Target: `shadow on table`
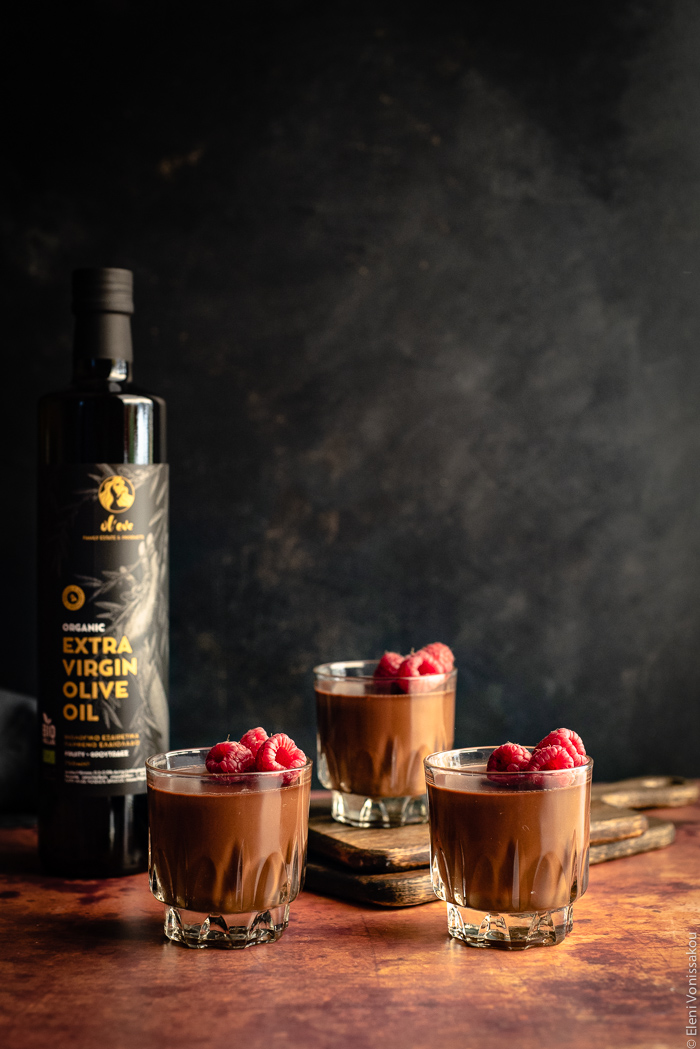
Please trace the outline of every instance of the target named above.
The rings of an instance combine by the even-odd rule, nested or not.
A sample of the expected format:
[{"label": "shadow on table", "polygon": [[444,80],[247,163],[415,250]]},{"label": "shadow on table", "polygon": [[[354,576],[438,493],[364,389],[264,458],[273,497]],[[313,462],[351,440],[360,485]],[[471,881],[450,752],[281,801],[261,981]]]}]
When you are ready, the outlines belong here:
[{"label": "shadow on table", "polygon": [[159,915],[133,916],[122,918],[118,916],[99,916],[76,919],[75,916],[54,915],[42,921],[42,937],[48,932],[50,937],[65,945],[70,944],[76,947],[85,947],[93,950],[101,945],[113,945],[126,942],[159,944],[164,940],[162,919]]},{"label": "shadow on table", "polygon": [[13,924],[16,929],[35,927],[37,940],[43,951],[85,951],[100,953],[101,948],[108,952],[120,944],[151,944],[157,947],[164,943],[162,916],[158,915],[147,915],[88,914],[39,912],[22,907],[22,899],[3,899],[4,894],[0,894],[0,905],[6,908],[5,915]]}]

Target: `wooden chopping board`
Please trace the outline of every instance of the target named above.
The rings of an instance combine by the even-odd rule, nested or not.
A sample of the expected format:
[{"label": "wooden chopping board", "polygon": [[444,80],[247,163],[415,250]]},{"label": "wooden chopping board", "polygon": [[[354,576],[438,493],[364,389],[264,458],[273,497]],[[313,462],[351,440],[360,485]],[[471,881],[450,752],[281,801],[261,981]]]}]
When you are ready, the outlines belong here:
[{"label": "wooden chopping board", "polygon": [[700,793],[700,784],[682,777],[660,776],[648,776],[629,779],[612,783],[593,783],[591,793],[592,799],[601,800],[610,804],[631,808],[678,807],[696,802]]},{"label": "wooden chopping board", "polygon": [[[383,906],[404,907],[434,901],[429,870],[429,830],[425,823],[390,829],[358,829],[338,823],[328,816],[330,799],[316,797],[309,825],[309,860],[305,885],[313,891]],[[671,843],[675,835],[674,823],[643,815],[634,808],[686,805],[698,799],[699,784],[676,777],[645,777],[613,784],[595,784],[592,791],[590,864],[594,864],[663,847]]]}]

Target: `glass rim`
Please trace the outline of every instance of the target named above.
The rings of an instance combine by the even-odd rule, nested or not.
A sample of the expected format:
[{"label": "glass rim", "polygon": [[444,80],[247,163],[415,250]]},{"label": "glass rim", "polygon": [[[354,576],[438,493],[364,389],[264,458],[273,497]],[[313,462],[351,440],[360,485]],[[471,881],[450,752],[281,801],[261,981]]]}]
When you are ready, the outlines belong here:
[{"label": "glass rim", "polygon": [[[314,666],[313,671],[316,678],[320,678],[338,680],[348,676],[335,671],[337,670],[376,667],[379,663],[380,659],[362,659],[360,660],[345,660],[328,662]],[[420,675],[420,680],[430,680],[447,679],[457,675],[457,666],[450,671],[434,674]],[[409,682],[419,680],[417,677],[401,676],[393,676],[379,679],[384,682],[405,681]],[[373,673],[367,674],[354,674],[348,680],[366,682],[371,682],[375,681]]]},{"label": "glass rim", "polygon": [[196,747],[169,751],[155,754],[148,757],[145,762],[147,770],[157,775],[187,777],[202,779],[206,778],[216,782],[219,777],[226,777],[229,782],[232,777],[249,777],[253,775],[263,777],[279,776],[284,774],[296,772],[302,773],[313,766],[313,759],[307,758],[305,764],[297,768],[276,770],[262,770],[252,769],[241,772],[209,772],[205,767],[204,771],[196,771],[186,768],[167,768],[159,767],[153,764],[158,759],[189,755],[205,756],[212,748],[208,747]]},{"label": "glass rim", "polygon": [[[425,767],[443,772],[460,775],[483,776],[486,769],[473,766],[456,766],[438,763],[436,759],[454,755],[480,753],[487,754],[498,749],[498,746],[488,745],[469,748],[456,748],[451,750],[435,752],[427,756],[424,760]],[[488,772],[489,777],[523,777],[536,775],[548,777],[560,776],[562,772],[577,772],[581,770],[591,771],[595,760],[587,754],[586,762],[582,765],[564,769],[502,771],[493,770]],[[527,747],[528,750],[534,751],[535,744]],[[488,755],[484,760],[488,761]]]}]

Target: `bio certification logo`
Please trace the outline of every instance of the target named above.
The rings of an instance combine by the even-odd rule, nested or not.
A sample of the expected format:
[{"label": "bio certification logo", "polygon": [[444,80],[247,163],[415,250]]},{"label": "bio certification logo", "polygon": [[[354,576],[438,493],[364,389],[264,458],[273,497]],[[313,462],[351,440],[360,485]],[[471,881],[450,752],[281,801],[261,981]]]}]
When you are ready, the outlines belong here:
[{"label": "bio certification logo", "polygon": [[72,611],[78,611],[85,603],[85,594],[82,588],[76,585],[67,585],[62,592],[62,602],[64,607]]},{"label": "bio certification logo", "polygon": [[135,489],[133,483],[126,477],[119,475],[112,475],[103,480],[98,491],[98,498],[101,505],[105,510],[112,514],[122,513],[131,507],[135,498]]}]

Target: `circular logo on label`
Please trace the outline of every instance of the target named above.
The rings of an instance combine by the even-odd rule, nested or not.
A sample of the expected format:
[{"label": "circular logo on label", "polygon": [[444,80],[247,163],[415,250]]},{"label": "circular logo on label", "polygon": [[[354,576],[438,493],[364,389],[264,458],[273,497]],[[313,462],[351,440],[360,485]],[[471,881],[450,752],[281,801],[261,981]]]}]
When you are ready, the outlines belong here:
[{"label": "circular logo on label", "polygon": [[71,611],[75,611],[81,608],[85,602],[85,594],[81,587],[74,585],[70,585],[65,587],[62,593],[62,601],[65,607]]},{"label": "circular logo on label", "polygon": [[134,484],[128,479],[120,475],[113,475],[104,479],[98,491],[98,499],[103,508],[110,513],[120,513],[126,511],[132,506],[135,496]]}]

